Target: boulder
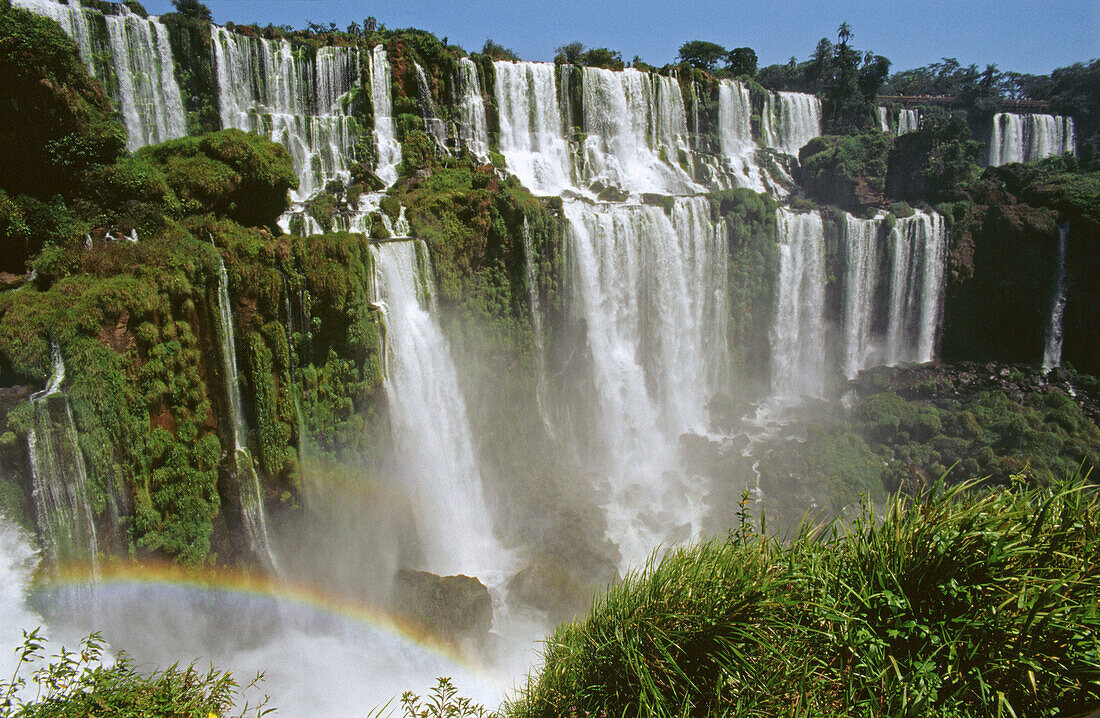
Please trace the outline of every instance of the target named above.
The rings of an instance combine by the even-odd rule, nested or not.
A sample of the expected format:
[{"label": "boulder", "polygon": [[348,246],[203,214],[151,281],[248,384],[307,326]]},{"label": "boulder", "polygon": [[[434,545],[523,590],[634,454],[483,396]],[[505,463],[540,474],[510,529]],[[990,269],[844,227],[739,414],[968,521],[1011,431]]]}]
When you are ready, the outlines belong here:
[{"label": "boulder", "polygon": [[488,589],[476,578],[464,575],[440,576],[429,572],[400,569],[395,576],[392,594],[392,603],[396,611],[430,632],[444,639],[457,640],[469,638],[478,639],[486,637],[492,625],[492,601]]}]

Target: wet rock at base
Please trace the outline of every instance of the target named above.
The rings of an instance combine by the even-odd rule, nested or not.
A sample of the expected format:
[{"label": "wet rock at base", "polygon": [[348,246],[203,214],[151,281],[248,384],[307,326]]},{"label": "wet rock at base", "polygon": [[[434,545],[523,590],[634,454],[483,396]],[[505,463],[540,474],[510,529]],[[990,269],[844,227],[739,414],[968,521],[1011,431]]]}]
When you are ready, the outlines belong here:
[{"label": "wet rock at base", "polygon": [[458,640],[470,638],[479,639],[487,635],[492,625],[492,601],[487,587],[476,578],[464,575],[440,576],[429,572],[400,569],[395,576],[392,594],[392,602],[396,611],[432,633],[444,639]]}]

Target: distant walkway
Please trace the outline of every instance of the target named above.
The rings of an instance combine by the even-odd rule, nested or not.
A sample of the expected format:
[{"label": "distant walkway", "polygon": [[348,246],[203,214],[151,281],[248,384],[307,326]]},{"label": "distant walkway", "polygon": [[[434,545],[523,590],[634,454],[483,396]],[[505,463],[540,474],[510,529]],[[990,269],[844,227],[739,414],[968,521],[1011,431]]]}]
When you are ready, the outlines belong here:
[{"label": "distant walkway", "polygon": [[[957,98],[950,96],[942,96],[920,95],[915,96],[899,95],[877,95],[877,103],[892,103],[904,105],[940,105],[947,106],[953,104]],[[1050,105],[1048,101],[1026,100],[1003,100],[998,102],[998,107],[1005,110],[1021,110],[1030,112],[1039,111],[1046,111],[1050,109]]]}]

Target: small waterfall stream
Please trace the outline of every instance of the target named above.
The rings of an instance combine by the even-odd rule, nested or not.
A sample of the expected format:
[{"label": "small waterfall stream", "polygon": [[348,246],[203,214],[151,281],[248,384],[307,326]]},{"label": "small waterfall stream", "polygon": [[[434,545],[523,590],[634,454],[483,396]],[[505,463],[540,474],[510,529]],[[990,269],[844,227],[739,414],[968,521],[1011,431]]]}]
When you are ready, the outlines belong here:
[{"label": "small waterfall stream", "polygon": [[252,458],[245,444],[247,434],[236,354],[234,322],[228,288],[228,277],[224,263],[219,256],[218,287],[219,334],[231,424],[242,522],[253,553],[267,564],[268,568],[279,572],[279,563],[272,548],[268,532],[262,489]]},{"label": "small waterfall stream", "polygon": [[1069,231],[1069,225],[1065,224],[1058,227],[1058,245],[1055,275],[1053,285],[1050,314],[1045,335],[1043,361],[1042,365],[1044,370],[1048,371],[1053,368],[1060,366],[1063,341],[1063,321],[1067,297],[1066,268],[1066,260]]},{"label": "small waterfall stream", "polygon": [[355,157],[354,147],[359,135],[358,122],[347,113],[346,95],[359,82],[360,64],[358,52],[350,47],[323,47],[310,54],[297,50],[284,40],[270,40],[239,35],[216,25],[211,27],[222,125],[265,135],[285,146],[291,157],[300,186],[291,193],[297,203],[308,199],[333,179],[347,180]]},{"label": "small waterfall stream", "polygon": [[391,70],[384,46],[380,44],[374,48],[369,60],[370,89],[374,112],[374,136],[376,144],[376,174],[388,186],[393,184],[397,178],[397,168],[402,158],[400,142],[396,138],[396,128],[392,113]]},{"label": "small waterfall stream", "polygon": [[761,115],[761,140],[765,146],[797,158],[801,147],[814,138],[821,135],[821,102],[816,96],[804,93],[788,92],[771,92],[766,95]]},{"label": "small waterfall stream", "polygon": [[95,562],[98,552],[96,531],[90,499],[86,466],[68,401],[61,388],[65,378],[65,368],[59,345],[54,341],[51,348],[53,371],[46,387],[30,398],[33,415],[33,425],[27,437],[33,488],[32,494],[40,533],[48,554],[55,563],[72,560]]},{"label": "small waterfall stream", "polygon": [[458,135],[467,151],[485,163],[489,159],[489,140],[487,116],[477,67],[474,62],[467,57],[459,59],[459,68],[455,82],[460,91],[460,99],[457,106],[458,114]]}]

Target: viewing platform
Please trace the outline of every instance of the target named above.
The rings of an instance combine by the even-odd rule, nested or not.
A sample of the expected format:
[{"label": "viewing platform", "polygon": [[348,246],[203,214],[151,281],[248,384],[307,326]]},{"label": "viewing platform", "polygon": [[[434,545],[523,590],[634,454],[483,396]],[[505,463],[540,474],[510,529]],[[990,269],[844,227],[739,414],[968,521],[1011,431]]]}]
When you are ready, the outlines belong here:
[{"label": "viewing platform", "polygon": [[[906,95],[878,95],[876,99],[880,103],[891,103],[903,105],[931,105],[950,106],[957,100],[954,96]],[[1046,101],[1030,100],[1003,100],[998,103],[998,108],[1007,111],[1046,112],[1050,110],[1050,103]]]}]

